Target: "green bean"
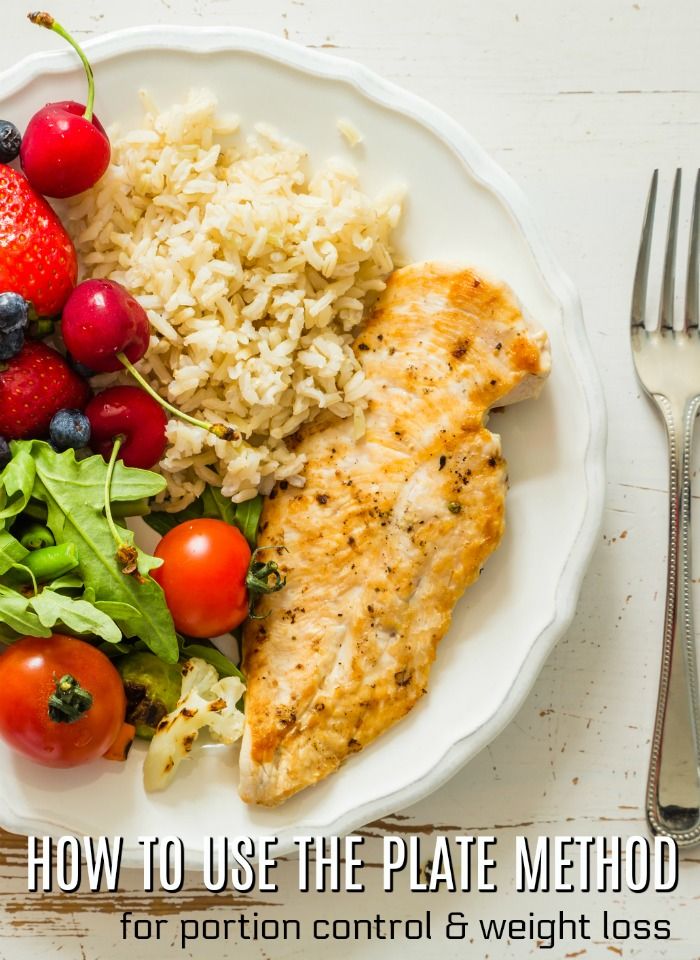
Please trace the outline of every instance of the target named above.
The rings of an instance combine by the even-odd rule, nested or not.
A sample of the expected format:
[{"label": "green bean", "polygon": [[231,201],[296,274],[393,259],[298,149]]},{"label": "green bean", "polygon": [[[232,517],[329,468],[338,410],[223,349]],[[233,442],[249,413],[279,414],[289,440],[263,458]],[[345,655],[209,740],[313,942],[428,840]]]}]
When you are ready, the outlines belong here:
[{"label": "green bean", "polygon": [[55,540],[49,529],[43,525],[37,522],[33,522],[26,527],[20,538],[20,542],[27,550],[33,551],[55,545]]},{"label": "green bean", "polygon": [[[29,553],[22,562],[22,566],[28,569],[38,582],[45,582],[53,580],[69,572],[78,566],[78,552],[74,543],[64,543],[58,545],[50,546],[35,550]],[[20,568],[15,569],[17,579],[24,583],[32,582],[30,575]]]},{"label": "green bean", "polygon": [[114,518],[124,519],[129,517],[144,516],[150,514],[149,498],[142,498],[137,500],[122,502],[124,501],[113,501],[111,504],[112,514]]}]

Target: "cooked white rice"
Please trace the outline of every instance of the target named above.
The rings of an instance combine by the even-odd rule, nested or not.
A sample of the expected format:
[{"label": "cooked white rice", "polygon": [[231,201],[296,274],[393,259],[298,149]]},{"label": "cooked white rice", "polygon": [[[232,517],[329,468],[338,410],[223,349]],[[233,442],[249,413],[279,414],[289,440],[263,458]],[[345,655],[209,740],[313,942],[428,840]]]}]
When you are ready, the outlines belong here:
[{"label": "cooked white rice", "polygon": [[237,119],[218,115],[216,99],[202,90],[162,113],[144,93],[144,127],[112,138],[112,165],[97,187],[67,204],[67,225],[74,238],[85,276],[113,278],[133,293],[146,309],[152,326],[151,347],[139,367],[155,388],[186,413],[237,427],[244,442],[217,441],[210,433],[172,418],[167,429],[169,444],[161,466],[169,484],[163,506],[174,511],[186,505],[209,483],[222,486],[224,494],[238,502],[269,491],[276,479],[302,485],[304,459],[287,448],[284,439],[326,407],[341,417],[354,416],[358,433],[362,430],[365,388],[364,375],[349,345],[369,299],[382,289],[393,266],[389,237],[400,216],[401,194],[396,188],[375,199],[361,191],[356,171],[345,162],[331,160],[312,172],[305,149],[259,124],[248,137],[241,136]]},{"label": "cooked white rice", "polygon": [[357,127],[349,120],[345,118],[339,118],[336,123],[337,128],[350,146],[354,147],[363,142],[363,136]]}]

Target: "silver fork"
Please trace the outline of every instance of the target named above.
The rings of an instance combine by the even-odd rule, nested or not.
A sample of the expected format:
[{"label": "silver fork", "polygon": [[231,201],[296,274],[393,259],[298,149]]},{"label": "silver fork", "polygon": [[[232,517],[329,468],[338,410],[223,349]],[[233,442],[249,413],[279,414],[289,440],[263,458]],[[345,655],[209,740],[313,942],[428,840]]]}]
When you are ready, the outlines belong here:
[{"label": "silver fork", "polygon": [[690,472],[694,424],[700,403],[700,348],[698,284],[700,249],[700,170],[695,183],[682,331],[674,330],[675,269],[681,180],[681,170],[677,170],[674,182],[666,245],[658,322],[652,325],[646,317],[647,283],[658,178],[658,170],[653,175],[646,209],[634,283],[631,316],[631,343],[637,375],[646,393],[654,400],[665,422],[668,437],[670,469],[669,494],[670,498],[667,588],[660,683],[650,762],[646,803],[647,820],[653,833],[673,837],[681,847],[700,842],[700,712],[698,704],[698,679],[691,591],[691,483]]}]

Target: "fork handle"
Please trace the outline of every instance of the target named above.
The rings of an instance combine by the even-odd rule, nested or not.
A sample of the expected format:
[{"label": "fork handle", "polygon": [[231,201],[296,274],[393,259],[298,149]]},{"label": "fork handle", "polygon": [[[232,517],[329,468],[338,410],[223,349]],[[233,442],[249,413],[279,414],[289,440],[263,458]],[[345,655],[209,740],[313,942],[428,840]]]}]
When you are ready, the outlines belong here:
[{"label": "fork handle", "polygon": [[673,837],[680,847],[700,843],[700,713],[698,707],[698,679],[691,590],[691,458],[694,423],[700,402],[696,399],[681,410],[674,410],[667,399],[656,395],[666,423],[669,444],[670,482],[669,538],[667,588],[661,672],[647,789],[647,818],[653,833]]}]

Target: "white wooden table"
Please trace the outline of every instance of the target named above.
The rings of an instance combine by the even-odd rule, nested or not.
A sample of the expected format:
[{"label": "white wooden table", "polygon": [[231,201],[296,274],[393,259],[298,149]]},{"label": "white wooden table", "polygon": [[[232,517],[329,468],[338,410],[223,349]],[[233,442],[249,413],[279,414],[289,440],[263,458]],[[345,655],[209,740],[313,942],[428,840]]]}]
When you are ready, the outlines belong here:
[{"label": "white wooden table", "polygon": [[[368,827],[368,860],[378,862],[383,832],[494,833],[503,854],[515,834],[631,834],[644,832],[643,794],[660,650],[666,534],[666,461],[661,427],[634,380],[627,339],[628,300],[644,197],[652,167],[659,165],[667,185],[677,164],[691,169],[700,163],[700,20],[694,0],[491,0],[352,0],[95,0],[81,4],[54,0],[50,11],[81,37],[134,23],[237,23],[356,59],[440,105],[465,126],[515,178],[529,196],[552,247],[581,292],[588,331],[606,389],[610,418],[608,498],[603,532],[583,588],[575,624],[549,660],[521,712],[500,737],[443,789],[418,805]],[[605,907],[614,916],[672,920],[672,940],[656,944],[569,940],[542,955],[554,957],[700,958],[700,850],[685,855],[678,889],[670,894],[518,895],[504,882],[496,894],[382,894],[378,869],[371,871],[368,893],[342,896],[298,894],[293,864],[279,870],[280,894],[244,898],[200,896],[194,878],[180,894],[156,897],[139,893],[140,875],[125,873],[120,895],[26,895],[25,841],[1,835],[0,840],[0,960],[98,960],[127,957],[380,957],[527,957],[541,953],[530,941],[496,945],[435,939],[427,944],[357,943],[205,943],[184,951],[168,937],[139,946],[122,944],[118,919],[124,909],[156,916],[231,916],[242,910],[264,917],[371,916],[378,911],[394,919],[462,909],[469,917],[555,916],[559,910],[599,917]],[[4,65],[51,41],[24,22],[26,0],[4,0],[0,51]]]}]

